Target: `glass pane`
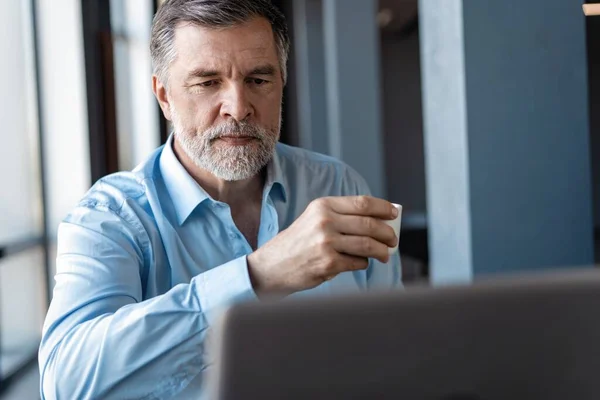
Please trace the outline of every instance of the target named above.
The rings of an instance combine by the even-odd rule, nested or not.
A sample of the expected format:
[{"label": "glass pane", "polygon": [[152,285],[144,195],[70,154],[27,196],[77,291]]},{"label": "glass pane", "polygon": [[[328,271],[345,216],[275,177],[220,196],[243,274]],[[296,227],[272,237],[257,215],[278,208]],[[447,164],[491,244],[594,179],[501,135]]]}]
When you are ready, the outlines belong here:
[{"label": "glass pane", "polygon": [[159,109],[150,87],[152,68],[148,48],[150,41],[150,33],[154,7],[154,0],[111,0],[110,6],[111,12],[111,22],[113,33],[113,41],[116,109],[117,115],[119,170],[130,170],[148,157],[160,144],[159,121]]},{"label": "glass pane", "polygon": [[0,76],[11,78],[3,80],[3,92],[11,95],[0,97],[0,120],[2,124],[0,135],[2,146],[0,153],[0,185],[2,192],[0,199],[0,244],[17,240],[25,237],[38,236],[42,229],[42,212],[40,190],[39,161],[35,92],[35,77],[33,65],[30,14],[28,14],[29,1],[0,1],[0,54],[10,54],[10,57],[4,57],[0,67]]},{"label": "glass pane", "polygon": [[4,377],[35,353],[41,336],[41,331],[46,309],[46,287],[44,279],[44,266],[43,253],[41,249],[37,248],[32,250],[1,259],[0,264],[0,374]]}]

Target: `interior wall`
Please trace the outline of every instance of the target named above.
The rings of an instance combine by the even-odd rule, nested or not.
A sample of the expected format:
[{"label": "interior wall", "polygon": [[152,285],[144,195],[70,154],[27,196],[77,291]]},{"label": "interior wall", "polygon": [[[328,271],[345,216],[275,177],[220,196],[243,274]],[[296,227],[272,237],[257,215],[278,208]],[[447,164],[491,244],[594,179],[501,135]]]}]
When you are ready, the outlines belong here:
[{"label": "interior wall", "polygon": [[600,230],[600,19],[597,17],[590,17],[586,19],[587,27],[588,62],[589,84],[590,122],[590,139],[593,187],[593,197],[595,229]]},{"label": "interior wall", "polygon": [[384,116],[384,143],[387,191],[389,200],[403,204],[405,211],[425,213],[426,209],[425,186],[425,169],[421,96],[421,86],[419,40],[418,29],[407,35],[391,34],[381,34],[382,61],[382,80]]}]

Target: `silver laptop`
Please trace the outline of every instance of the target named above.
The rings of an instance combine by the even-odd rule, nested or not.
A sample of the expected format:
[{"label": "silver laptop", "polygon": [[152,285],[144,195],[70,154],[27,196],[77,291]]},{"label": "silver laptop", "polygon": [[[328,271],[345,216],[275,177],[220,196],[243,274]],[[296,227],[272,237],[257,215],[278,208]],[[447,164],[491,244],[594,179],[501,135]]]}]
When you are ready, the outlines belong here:
[{"label": "silver laptop", "polygon": [[408,289],[394,294],[373,294],[342,298],[301,299],[279,302],[240,305],[229,310],[219,331],[214,398],[225,400],[250,399],[436,399],[472,400],[521,399],[536,400],[567,399],[600,399],[600,272],[590,269],[583,271],[564,272],[508,278],[462,287]]}]

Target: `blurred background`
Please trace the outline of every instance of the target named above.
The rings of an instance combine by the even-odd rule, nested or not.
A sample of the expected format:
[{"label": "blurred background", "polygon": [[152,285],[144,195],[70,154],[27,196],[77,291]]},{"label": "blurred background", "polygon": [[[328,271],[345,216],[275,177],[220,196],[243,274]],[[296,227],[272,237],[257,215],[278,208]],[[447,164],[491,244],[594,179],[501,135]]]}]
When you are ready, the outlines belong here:
[{"label": "blurred background", "polygon": [[[366,178],[374,194],[405,206],[400,243],[404,285],[469,282],[483,275],[558,268],[593,266],[600,252],[600,17],[585,18],[578,0],[272,0],[287,16],[292,42],[290,77],[284,96],[283,142],[336,156],[354,167]],[[160,0],[0,0],[0,80],[0,124],[0,399],[38,398],[37,356],[41,327],[52,293],[57,225],[97,179],[112,172],[132,169],[166,140],[170,132],[151,92],[151,66],[148,48],[152,18]]]}]

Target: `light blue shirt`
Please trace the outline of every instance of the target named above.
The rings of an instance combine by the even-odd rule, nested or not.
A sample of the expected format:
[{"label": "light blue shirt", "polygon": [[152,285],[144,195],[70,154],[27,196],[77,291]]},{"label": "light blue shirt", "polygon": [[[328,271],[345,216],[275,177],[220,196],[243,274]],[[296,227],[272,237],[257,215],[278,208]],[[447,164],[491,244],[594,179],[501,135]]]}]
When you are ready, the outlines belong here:
[{"label": "light blue shirt", "polygon": [[[253,250],[233,222],[228,204],[213,200],[185,170],[172,151],[172,138],[132,172],[114,174],[99,180],[59,226],[56,284],[51,305],[45,321],[39,355],[42,399],[138,399],[189,398],[201,388],[202,373],[210,364],[205,341],[207,331],[226,307],[237,302],[257,300],[249,278],[246,257]],[[267,167],[258,237],[259,248],[292,223],[314,199],[325,196],[368,194],[369,190],[364,180],[348,166],[332,158],[278,143],[273,159]],[[396,254],[387,265],[371,260],[368,270],[343,273],[316,288],[295,294],[299,296],[364,290],[375,287],[388,288],[400,285],[400,259]]]}]

